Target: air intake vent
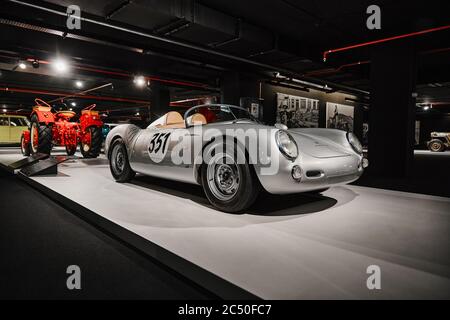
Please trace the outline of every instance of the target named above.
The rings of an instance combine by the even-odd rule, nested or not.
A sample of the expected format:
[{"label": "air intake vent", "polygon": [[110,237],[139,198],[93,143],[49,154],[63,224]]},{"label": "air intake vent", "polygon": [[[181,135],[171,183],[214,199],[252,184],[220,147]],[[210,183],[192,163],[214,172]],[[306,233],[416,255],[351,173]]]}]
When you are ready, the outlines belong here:
[{"label": "air intake vent", "polygon": [[317,178],[322,176],[322,172],[318,170],[311,170],[306,172],[306,176],[309,178]]}]

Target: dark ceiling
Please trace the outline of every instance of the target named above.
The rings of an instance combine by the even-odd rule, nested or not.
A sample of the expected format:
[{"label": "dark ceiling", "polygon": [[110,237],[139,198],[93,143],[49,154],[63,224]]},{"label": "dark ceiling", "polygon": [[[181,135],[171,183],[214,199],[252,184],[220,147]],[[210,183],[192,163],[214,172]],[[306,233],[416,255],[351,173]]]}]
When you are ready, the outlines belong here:
[{"label": "dark ceiling", "polygon": [[[46,91],[56,95],[43,95],[47,98],[52,99],[74,93],[73,82],[81,78],[86,82],[86,88],[92,88],[110,83],[114,85],[91,93],[103,97],[98,103],[106,110],[114,108],[137,111],[141,101],[148,101],[149,90],[135,88],[131,80],[135,75],[144,74],[171,87],[173,100],[217,95],[221,75],[228,69],[257,74],[268,79],[276,72],[319,84],[329,84],[337,89],[363,95],[370,90],[370,46],[331,54],[326,64],[321,59],[325,50],[446,25],[450,24],[449,11],[443,10],[448,1],[381,1],[349,0],[345,1],[263,0],[254,1],[218,0],[109,0],[52,0],[48,1],[22,1],[64,13],[67,5],[80,5],[83,17],[103,23],[103,25],[83,21],[81,30],[67,30],[65,16],[23,5],[18,1],[3,1],[0,11],[0,66],[1,70],[0,87],[27,88],[31,91]],[[448,88],[450,69],[450,29],[414,37],[414,44],[418,52],[418,80],[419,100],[431,96],[448,98],[448,94],[440,94]],[[75,68],[64,78],[55,76],[43,65],[38,69],[18,70],[18,60],[31,59],[50,61],[57,55],[69,57]],[[0,94],[0,103],[11,105],[19,109],[31,103],[35,94],[24,92],[12,94],[3,90]],[[366,7],[372,4],[378,4],[382,10],[382,30],[368,30],[366,26]],[[83,104],[96,100],[84,99]],[[117,27],[129,29],[133,34]],[[104,24],[115,25],[114,29]],[[422,97],[420,90],[425,90]]]}]

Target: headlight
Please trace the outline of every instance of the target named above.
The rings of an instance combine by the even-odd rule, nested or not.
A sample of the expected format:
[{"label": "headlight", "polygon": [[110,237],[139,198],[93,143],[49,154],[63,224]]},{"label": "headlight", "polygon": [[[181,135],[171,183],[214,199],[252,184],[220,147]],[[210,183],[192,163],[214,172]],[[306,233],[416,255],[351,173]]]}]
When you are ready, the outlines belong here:
[{"label": "headlight", "polygon": [[352,133],[350,132],[347,133],[347,138],[350,144],[356,153],[361,154],[363,153],[363,149],[361,144],[357,137]]},{"label": "headlight", "polygon": [[280,130],[276,132],[275,136],[276,142],[278,146],[280,151],[284,156],[290,160],[295,160],[298,156],[298,149],[297,145],[295,141],[290,134],[285,131],[281,130]]}]

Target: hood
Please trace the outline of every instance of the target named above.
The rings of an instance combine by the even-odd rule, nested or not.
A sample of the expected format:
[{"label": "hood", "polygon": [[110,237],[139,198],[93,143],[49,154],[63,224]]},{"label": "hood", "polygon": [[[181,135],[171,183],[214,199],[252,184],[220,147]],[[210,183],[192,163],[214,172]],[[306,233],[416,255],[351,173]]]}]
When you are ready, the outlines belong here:
[{"label": "hood", "polygon": [[299,149],[299,154],[304,153],[317,158],[324,158],[343,157],[351,155],[351,151],[350,153],[345,147],[340,145],[334,141],[325,137],[320,136],[309,133],[303,133],[296,130],[288,130],[288,131],[296,141],[297,145]]}]

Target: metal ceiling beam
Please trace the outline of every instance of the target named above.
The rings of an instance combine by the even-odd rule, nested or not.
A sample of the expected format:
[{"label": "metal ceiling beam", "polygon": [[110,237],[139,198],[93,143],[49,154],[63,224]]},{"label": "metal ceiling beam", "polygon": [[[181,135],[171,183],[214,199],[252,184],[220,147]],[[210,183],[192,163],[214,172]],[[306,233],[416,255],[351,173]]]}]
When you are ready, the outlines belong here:
[{"label": "metal ceiling beam", "polygon": [[[361,95],[369,95],[370,92],[327,81],[303,76],[295,71],[263,63],[258,62],[237,56],[214,50],[200,46],[184,42],[155,35],[105,22],[90,18],[80,17],[74,17],[74,18],[84,22],[139,36],[184,48],[204,53],[234,61],[243,63],[264,69],[269,72],[286,74],[308,82],[320,85],[327,85],[343,91]],[[7,0],[13,3],[43,11],[57,15],[67,17],[67,12],[55,10],[54,9],[17,0]]]},{"label": "metal ceiling beam", "polygon": [[125,1],[124,1],[117,7],[112,10],[106,15],[106,19],[108,20],[112,18],[115,15],[121,11],[126,7],[134,1],[130,0],[127,0]]}]

